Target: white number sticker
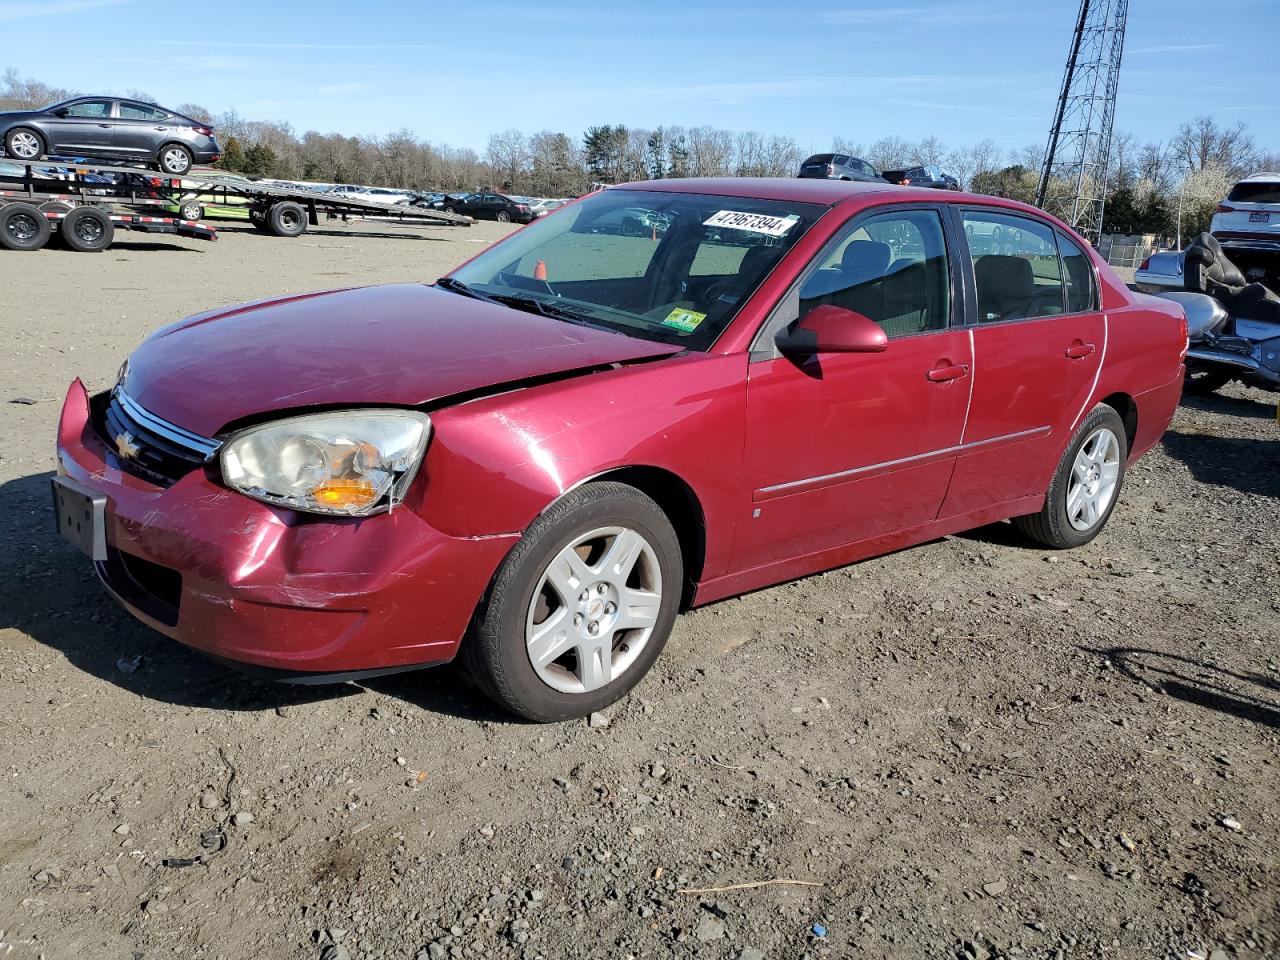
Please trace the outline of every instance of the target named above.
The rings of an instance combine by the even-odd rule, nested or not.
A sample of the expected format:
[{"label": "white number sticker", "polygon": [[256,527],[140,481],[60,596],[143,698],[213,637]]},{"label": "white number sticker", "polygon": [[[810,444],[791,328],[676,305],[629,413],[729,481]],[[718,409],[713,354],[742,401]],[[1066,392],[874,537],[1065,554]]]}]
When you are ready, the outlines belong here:
[{"label": "white number sticker", "polygon": [[783,217],[723,210],[716,213],[703,223],[704,226],[734,229],[758,233],[774,237],[781,237],[799,221],[797,214]]}]

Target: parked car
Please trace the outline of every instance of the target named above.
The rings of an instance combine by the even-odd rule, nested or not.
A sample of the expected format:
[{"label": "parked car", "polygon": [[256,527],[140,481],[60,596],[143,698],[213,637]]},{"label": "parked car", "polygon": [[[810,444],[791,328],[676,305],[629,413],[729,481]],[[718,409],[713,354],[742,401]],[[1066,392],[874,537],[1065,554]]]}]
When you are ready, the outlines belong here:
[{"label": "parked car", "polygon": [[460,197],[451,194],[439,207],[446,212],[468,215],[476,219],[486,219],[507,222],[528,223],[537,218],[528,204],[518,202],[509,197],[494,193],[483,192],[466,194]]},{"label": "parked car", "polygon": [[80,97],[37,110],[0,113],[0,138],[6,154],[14,160],[30,162],[49,156],[127,161],[156,166],[163,172],[177,176],[188,173],[194,163],[208,164],[217,161],[222,153],[210,126],[159,106],[121,98],[96,96]]},{"label": "parked car", "polygon": [[944,172],[937,165],[924,165],[905,169],[884,171],[882,178],[892,183],[904,186],[911,186],[949,190],[960,190],[960,184],[955,177]]},{"label": "parked car", "polygon": [[[59,529],[94,560],[103,583],[131,613],[175,640],[264,675],[316,683],[463,659],[484,690],[512,711],[541,722],[585,715],[623,697],[655,663],[681,610],[1011,517],[1020,531],[1047,548],[1079,547],[1100,534],[1117,503],[1127,467],[1161,437],[1180,399],[1186,318],[1176,304],[1131,293],[1101,259],[1060,221],[1014,200],[824,181],[725,179],[633,183],[592,194],[493,245],[437,283],[362,287],[219,308],[155,332],[131,354],[114,388],[90,396],[79,379],[70,386],[58,425],[55,500]],[[1001,223],[1019,244],[1012,255],[973,256],[952,221]],[[663,236],[595,232],[594,224],[640,209],[668,224]]]},{"label": "parked car", "polygon": [[1143,260],[1135,271],[1133,287],[1140,292],[1155,294],[1167,291],[1180,291],[1185,289],[1183,266],[1184,251],[1156,251]]},{"label": "parked car", "polygon": [[801,164],[797,177],[805,178],[830,179],[852,181],[879,182],[881,177],[870,163],[861,159],[842,154],[827,153],[810,156]]},{"label": "parked car", "polygon": [[1280,173],[1260,173],[1242,180],[1234,185],[1223,202],[1218,207],[1211,221],[1210,233],[1229,248],[1248,246],[1261,250],[1266,249],[1280,251]]},{"label": "parked car", "polygon": [[403,191],[386,188],[380,188],[347,184],[329,186],[321,191],[334,199],[346,199],[354,201],[393,204],[405,203],[411,201],[414,194],[408,191]]}]

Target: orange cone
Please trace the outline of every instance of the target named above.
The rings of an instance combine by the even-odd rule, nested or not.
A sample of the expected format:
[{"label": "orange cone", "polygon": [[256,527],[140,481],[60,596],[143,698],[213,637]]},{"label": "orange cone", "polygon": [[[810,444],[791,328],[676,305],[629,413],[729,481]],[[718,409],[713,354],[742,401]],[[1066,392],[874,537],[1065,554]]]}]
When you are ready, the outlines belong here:
[{"label": "orange cone", "polygon": [[652,241],[655,242],[657,241],[656,228],[656,224],[652,228]]},{"label": "orange cone", "polygon": [[547,268],[544,260],[538,260],[536,263],[533,276],[535,280],[543,281],[547,281]]}]

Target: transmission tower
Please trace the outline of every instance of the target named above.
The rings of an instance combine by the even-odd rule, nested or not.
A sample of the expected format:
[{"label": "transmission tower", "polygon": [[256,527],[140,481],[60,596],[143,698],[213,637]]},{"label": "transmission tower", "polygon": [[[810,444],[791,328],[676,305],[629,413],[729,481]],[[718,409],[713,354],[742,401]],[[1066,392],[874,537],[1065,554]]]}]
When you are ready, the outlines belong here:
[{"label": "transmission tower", "polygon": [[1074,227],[1095,245],[1101,232],[1118,80],[1122,57],[1128,0],[1082,0],[1037,189],[1036,204]]}]

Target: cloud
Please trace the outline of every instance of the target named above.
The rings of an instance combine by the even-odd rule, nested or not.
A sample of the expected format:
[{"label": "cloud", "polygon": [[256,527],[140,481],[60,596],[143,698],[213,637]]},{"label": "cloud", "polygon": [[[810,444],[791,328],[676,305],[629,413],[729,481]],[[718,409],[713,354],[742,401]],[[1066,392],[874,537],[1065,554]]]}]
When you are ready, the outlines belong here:
[{"label": "cloud", "polygon": [[1125,51],[1132,55],[1138,55],[1172,53],[1198,51],[1224,48],[1225,44],[1219,43],[1203,43],[1199,44],[1172,44],[1156,45]]},{"label": "cloud", "polygon": [[0,22],[12,22],[43,17],[71,14],[123,4],[131,0],[44,0],[44,2],[20,2],[0,3]]}]

